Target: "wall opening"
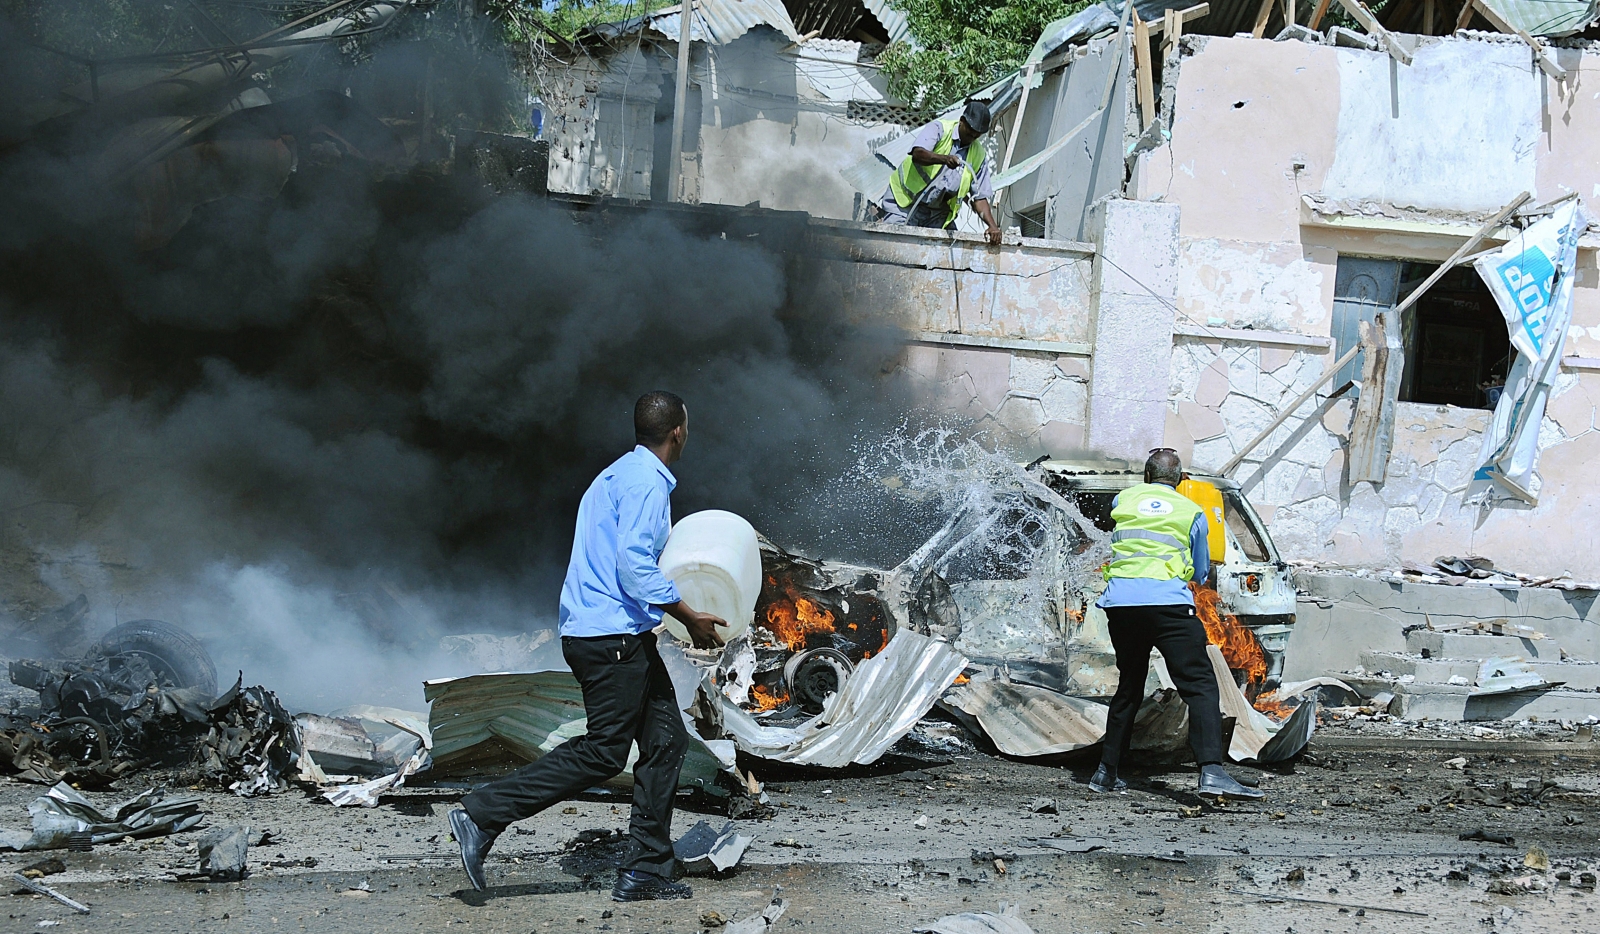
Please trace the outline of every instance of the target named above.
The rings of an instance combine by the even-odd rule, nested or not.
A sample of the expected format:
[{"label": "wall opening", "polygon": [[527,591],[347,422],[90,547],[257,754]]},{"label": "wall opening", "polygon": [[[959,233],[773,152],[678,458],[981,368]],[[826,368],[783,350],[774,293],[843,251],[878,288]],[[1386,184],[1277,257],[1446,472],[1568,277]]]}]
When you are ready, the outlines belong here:
[{"label": "wall opening", "polygon": [[1034,206],[1013,212],[1013,216],[1020,228],[1021,236],[1042,239],[1047,238],[1047,224],[1046,220],[1047,202],[1041,202]]},{"label": "wall opening", "polygon": [[[1505,322],[1492,296],[1472,266],[1462,266],[1449,271],[1407,311],[1401,324],[1406,357],[1399,393],[1400,401],[1452,405],[1468,408],[1493,408],[1511,362],[1511,348]],[[1359,343],[1360,322],[1372,322],[1374,314],[1391,308],[1420,285],[1438,266],[1395,259],[1340,255],[1338,259],[1332,331],[1340,355]],[[1334,385],[1361,378],[1363,358],[1359,355],[1335,376]]]}]

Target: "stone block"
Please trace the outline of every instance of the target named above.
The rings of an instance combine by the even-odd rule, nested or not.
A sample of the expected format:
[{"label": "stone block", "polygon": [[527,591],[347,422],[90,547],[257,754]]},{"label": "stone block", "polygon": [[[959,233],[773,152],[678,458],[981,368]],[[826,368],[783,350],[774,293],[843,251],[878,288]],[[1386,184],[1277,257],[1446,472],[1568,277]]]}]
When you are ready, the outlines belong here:
[{"label": "stone block", "polygon": [[1178,403],[1178,413],[1192,441],[1202,441],[1221,436],[1226,433],[1227,427],[1221,415],[1217,412],[1200,404],[1185,402]]},{"label": "stone block", "polygon": [[1370,674],[1386,672],[1396,677],[1411,675],[1420,683],[1447,684],[1453,676],[1465,678],[1469,684],[1476,680],[1479,664],[1477,660],[1423,658],[1419,655],[1399,653],[1366,651],[1361,653],[1361,667]]},{"label": "stone block", "polygon": [[1069,458],[1084,453],[1084,434],[1083,425],[1054,420],[1050,420],[1041,428],[1039,438],[1041,447],[1054,458]]},{"label": "stone block", "polygon": [[1518,657],[1529,660],[1541,659],[1549,661],[1560,661],[1560,648],[1550,639],[1538,640],[1504,636],[1414,630],[1406,634],[1407,651],[1419,654],[1426,650],[1432,657],[1439,658],[1480,660],[1499,657]]}]

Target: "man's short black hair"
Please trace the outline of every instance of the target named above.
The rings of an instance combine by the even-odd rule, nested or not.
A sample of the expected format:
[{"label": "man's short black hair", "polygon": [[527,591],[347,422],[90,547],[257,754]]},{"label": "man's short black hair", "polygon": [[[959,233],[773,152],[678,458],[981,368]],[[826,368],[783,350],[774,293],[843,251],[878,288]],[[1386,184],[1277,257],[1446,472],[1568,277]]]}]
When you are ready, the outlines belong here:
[{"label": "man's short black hair", "polygon": [[662,444],[674,429],[684,424],[686,420],[686,405],[680,397],[670,392],[657,390],[647,393],[639,398],[635,405],[634,418],[636,441],[640,444],[651,446]]},{"label": "man's short black hair", "polygon": [[1183,473],[1181,459],[1173,449],[1161,448],[1152,452],[1144,467],[1145,483],[1164,483],[1175,486],[1182,480]]}]

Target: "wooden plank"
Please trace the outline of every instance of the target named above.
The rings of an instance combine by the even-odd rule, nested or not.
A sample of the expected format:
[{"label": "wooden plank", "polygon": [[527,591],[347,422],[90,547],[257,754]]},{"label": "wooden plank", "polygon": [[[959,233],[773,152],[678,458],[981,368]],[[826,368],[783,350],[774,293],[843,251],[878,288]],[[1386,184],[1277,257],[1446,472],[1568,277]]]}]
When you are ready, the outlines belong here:
[{"label": "wooden plank", "polygon": [[1008,136],[1005,152],[1000,165],[1000,170],[1002,174],[1010,165],[1026,112],[1036,63],[1030,63],[1024,71],[1022,91],[1016,112]]},{"label": "wooden plank", "polygon": [[1261,0],[1258,11],[1252,31],[1252,36],[1258,39],[1263,37],[1265,29],[1271,10],[1273,0]]},{"label": "wooden plank", "polygon": [[[1175,11],[1180,20],[1180,24],[1205,16],[1210,12],[1209,3],[1202,3],[1179,11]],[[1147,25],[1152,35],[1164,32],[1164,21],[1162,22],[1152,22]]]},{"label": "wooden plank", "polygon": [[1331,0],[1318,0],[1316,7],[1315,7],[1311,18],[1308,22],[1308,27],[1314,31],[1319,30],[1321,22],[1325,15],[1329,7]]},{"label": "wooden plank", "polygon": [[1469,0],[1465,0],[1459,13],[1456,22],[1456,30],[1466,29],[1470,24],[1475,12],[1474,6]]},{"label": "wooden plank", "polygon": [[1412,62],[1411,54],[1398,42],[1396,37],[1380,24],[1375,15],[1361,0],[1338,0],[1343,8],[1352,15],[1367,33],[1375,37],[1386,50],[1390,56],[1400,63],[1409,66]]},{"label": "wooden plank", "polygon": [[1133,15],[1133,48],[1141,131],[1149,126],[1155,119],[1154,93],[1149,30],[1136,10]]},{"label": "wooden plank", "polygon": [[1470,7],[1474,9],[1500,32],[1517,36],[1534,50],[1536,57],[1536,62],[1546,75],[1559,82],[1565,82],[1569,73],[1556,62],[1553,54],[1537,39],[1530,34],[1507,21],[1484,0],[1470,0]]},{"label": "wooden plank", "polygon": [[1164,25],[1169,23],[1163,31],[1162,46],[1163,54],[1170,54],[1177,46],[1182,37],[1184,19],[1177,11],[1167,10],[1164,17]]},{"label": "wooden plank", "polygon": [[1297,15],[1295,0],[1283,0],[1283,5],[1285,20],[1285,26],[1291,25],[1296,22]]},{"label": "wooden plank", "polygon": [[[1392,310],[1393,320],[1400,321],[1402,313],[1419,299],[1435,282],[1456,265],[1532,196],[1525,190],[1510,202],[1480,228],[1414,290]],[[1361,351],[1360,344],[1353,347],[1327,368],[1321,376],[1282,410],[1269,425],[1243,446],[1223,467],[1219,473],[1225,476],[1239,465],[1248,454],[1268,437],[1302,405],[1327,383]]]},{"label": "wooden plank", "polygon": [[1436,4],[1435,0],[1424,0],[1423,9],[1423,35],[1430,36],[1434,34],[1436,11]]},{"label": "wooden plank", "polygon": [[1349,456],[1349,482],[1367,481],[1381,484],[1386,478],[1387,465],[1392,447],[1395,415],[1405,356],[1398,315],[1394,311],[1377,313],[1371,326],[1361,321],[1361,344],[1365,352],[1359,401],[1351,425]]}]

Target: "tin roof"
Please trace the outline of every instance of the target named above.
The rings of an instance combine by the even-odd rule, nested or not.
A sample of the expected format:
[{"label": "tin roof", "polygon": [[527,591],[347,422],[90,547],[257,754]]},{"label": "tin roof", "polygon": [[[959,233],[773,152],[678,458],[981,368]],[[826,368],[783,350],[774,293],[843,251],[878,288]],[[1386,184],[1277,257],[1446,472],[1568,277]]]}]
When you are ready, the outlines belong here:
[{"label": "tin roof", "polygon": [[[727,45],[756,26],[764,25],[775,29],[794,41],[801,39],[786,9],[780,0],[696,0],[693,5],[690,39],[717,45]],[[680,4],[615,23],[600,24],[585,31],[607,38],[631,35],[646,27],[674,41],[678,39],[683,8]]]}]

